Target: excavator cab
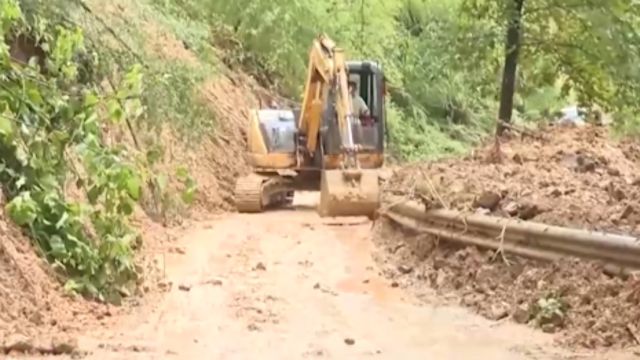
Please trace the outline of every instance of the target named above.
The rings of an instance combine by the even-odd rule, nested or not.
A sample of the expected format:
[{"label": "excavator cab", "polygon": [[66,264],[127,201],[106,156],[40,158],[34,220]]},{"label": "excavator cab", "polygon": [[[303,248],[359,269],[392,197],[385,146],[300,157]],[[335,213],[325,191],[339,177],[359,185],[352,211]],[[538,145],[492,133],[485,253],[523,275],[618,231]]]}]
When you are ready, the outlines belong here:
[{"label": "excavator cab", "polygon": [[356,90],[358,95],[364,100],[369,110],[369,115],[358,119],[361,132],[354,132],[362,136],[355,141],[363,147],[363,149],[380,153],[384,153],[385,113],[385,84],[384,73],[378,64],[374,62],[362,61],[346,61],[349,74],[349,80],[355,82],[357,86]]}]

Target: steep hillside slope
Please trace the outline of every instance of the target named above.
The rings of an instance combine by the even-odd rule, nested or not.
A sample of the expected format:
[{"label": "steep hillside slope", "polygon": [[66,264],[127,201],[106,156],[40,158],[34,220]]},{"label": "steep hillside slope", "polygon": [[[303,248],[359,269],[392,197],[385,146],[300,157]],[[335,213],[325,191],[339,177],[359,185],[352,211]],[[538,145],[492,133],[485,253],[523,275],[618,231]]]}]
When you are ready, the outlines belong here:
[{"label": "steep hillside slope", "polygon": [[[186,166],[197,184],[198,189],[196,213],[205,210],[213,211],[230,209],[232,187],[237,175],[246,170],[244,159],[244,126],[248,109],[256,107],[270,95],[268,91],[262,88],[250,77],[239,71],[232,71],[220,63],[218,50],[212,46],[208,28],[187,19],[175,18],[158,10],[147,1],[133,2],[115,0],[105,7],[98,1],[87,1],[93,12],[105,25],[99,26],[83,15],[88,33],[113,46],[114,51],[123,51],[123,43],[128,45],[149,70],[147,83],[149,114],[147,120],[140,122],[135,130],[144,148],[148,150],[157,144],[158,138],[163,148],[162,168],[169,173],[174,172],[177,167]],[[104,29],[112,29],[115,34],[104,34]]]}]

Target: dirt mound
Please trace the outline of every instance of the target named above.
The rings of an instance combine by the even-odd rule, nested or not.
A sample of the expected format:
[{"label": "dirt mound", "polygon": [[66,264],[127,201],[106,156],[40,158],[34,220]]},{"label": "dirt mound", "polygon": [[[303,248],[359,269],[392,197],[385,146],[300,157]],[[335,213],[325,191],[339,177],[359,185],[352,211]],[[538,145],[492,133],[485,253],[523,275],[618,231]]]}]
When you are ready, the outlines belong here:
[{"label": "dirt mound", "polygon": [[390,188],[407,190],[413,188],[420,197],[437,205],[462,210],[477,211],[499,216],[514,217],[556,225],[639,234],[640,214],[640,163],[632,145],[612,142],[606,128],[588,126],[583,128],[551,128],[523,139],[513,138],[500,145],[503,155],[501,163],[490,163],[486,161],[492,151],[493,143],[463,159],[453,159],[404,167],[393,176]]},{"label": "dirt mound", "polygon": [[[6,221],[5,213],[0,213],[0,353],[18,345],[20,352],[55,352],[52,346],[52,341],[60,346],[66,346],[65,352],[75,349],[72,333],[81,331],[87,323],[115,314],[117,310],[110,306],[91,303],[75,298],[65,296],[61,285],[56,280],[49,265],[35,253],[30,241],[12,222]],[[0,204],[4,208],[4,198]]]},{"label": "dirt mound", "polygon": [[[429,164],[419,164],[397,170],[387,187],[397,193],[408,193],[433,207],[446,207],[507,217],[516,217],[550,224],[637,234],[639,230],[638,201],[639,168],[633,144],[614,143],[604,128],[586,127],[582,128],[557,128],[525,138],[513,138],[502,144],[503,160],[497,164],[486,161],[491,153],[492,145],[475,152],[467,158],[446,160]],[[638,345],[640,338],[640,278],[619,279],[606,276],[598,265],[572,259],[552,265],[510,256],[505,257],[473,248],[454,247],[426,236],[411,233],[386,223],[381,226],[376,240],[384,250],[380,258],[387,268],[387,275],[402,285],[424,294],[424,284],[442,294],[448,294],[453,301],[469,307],[493,320],[509,319],[538,327],[547,332],[559,333],[558,340],[566,344],[594,348]]]},{"label": "dirt mound", "polygon": [[385,274],[396,282],[431,301],[430,292],[425,290],[425,284],[451,301],[473,309],[480,314],[492,320],[501,320],[509,318],[513,321],[537,327],[546,332],[558,333],[558,341],[567,345],[594,348],[635,346],[640,332],[640,278],[619,279],[605,275],[600,266],[575,260],[555,264],[538,262],[506,255],[507,263],[493,252],[469,248],[452,247],[442,242],[438,245],[433,239],[406,231],[386,223],[379,227],[379,235],[376,240],[383,251],[379,256],[379,261],[385,264]]}]

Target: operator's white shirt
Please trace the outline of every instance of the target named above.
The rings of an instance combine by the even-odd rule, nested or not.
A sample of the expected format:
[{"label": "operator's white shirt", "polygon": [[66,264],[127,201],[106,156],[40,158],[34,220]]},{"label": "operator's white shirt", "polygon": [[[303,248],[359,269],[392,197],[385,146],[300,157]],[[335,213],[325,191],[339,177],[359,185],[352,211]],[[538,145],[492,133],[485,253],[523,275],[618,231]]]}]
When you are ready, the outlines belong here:
[{"label": "operator's white shirt", "polygon": [[364,115],[365,112],[369,110],[365,102],[362,97],[361,97],[357,95],[352,97],[353,115],[358,116]]}]

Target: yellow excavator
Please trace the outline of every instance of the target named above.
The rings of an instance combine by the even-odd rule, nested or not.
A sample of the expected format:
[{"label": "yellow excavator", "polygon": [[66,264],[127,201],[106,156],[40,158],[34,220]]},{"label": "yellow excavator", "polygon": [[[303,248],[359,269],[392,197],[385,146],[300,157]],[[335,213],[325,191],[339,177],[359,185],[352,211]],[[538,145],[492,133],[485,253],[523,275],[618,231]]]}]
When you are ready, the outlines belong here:
[{"label": "yellow excavator", "polygon": [[[314,39],[309,54],[308,71],[302,104],[299,109],[260,109],[251,111],[247,133],[249,163],[253,168],[253,173],[238,179],[235,190],[235,201],[238,212],[253,213],[260,212],[270,208],[292,203],[295,191],[321,190],[318,211],[321,216],[364,216],[373,217],[380,205],[379,175],[376,169],[382,167],[384,161],[385,115],[385,77],[381,66],[373,61],[346,61],[344,53],[330,38],[322,34]],[[349,83],[356,85],[356,91],[365,102],[369,110],[367,115],[359,116],[353,113],[352,96],[349,91]]]}]

